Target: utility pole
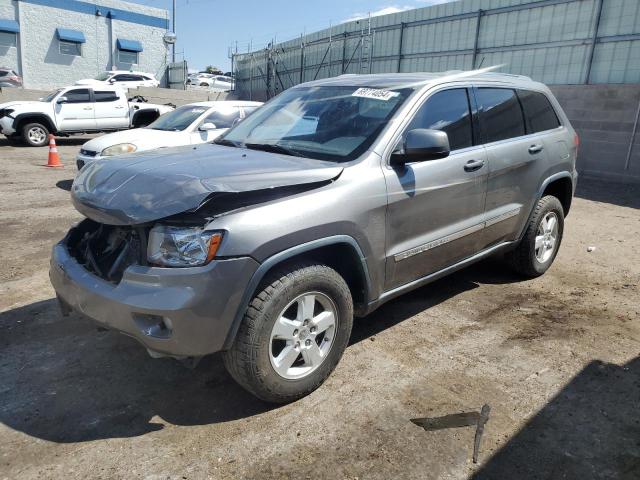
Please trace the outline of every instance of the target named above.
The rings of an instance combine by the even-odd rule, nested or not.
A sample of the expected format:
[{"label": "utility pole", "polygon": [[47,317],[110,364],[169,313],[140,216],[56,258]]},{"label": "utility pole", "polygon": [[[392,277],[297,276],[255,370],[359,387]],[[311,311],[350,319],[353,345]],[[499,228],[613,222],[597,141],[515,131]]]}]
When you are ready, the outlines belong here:
[{"label": "utility pole", "polygon": [[[176,0],[173,0],[172,22],[173,33],[176,34]],[[174,43],[172,47],[172,63],[176,63],[176,43]]]}]

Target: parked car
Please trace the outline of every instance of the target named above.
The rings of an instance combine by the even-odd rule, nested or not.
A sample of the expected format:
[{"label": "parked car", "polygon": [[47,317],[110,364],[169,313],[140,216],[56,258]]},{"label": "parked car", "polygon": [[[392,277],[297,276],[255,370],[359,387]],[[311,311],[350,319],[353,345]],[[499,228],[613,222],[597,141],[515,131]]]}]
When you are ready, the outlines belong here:
[{"label": "parked car", "polygon": [[226,91],[233,89],[234,80],[230,77],[222,75],[204,74],[195,74],[189,76],[187,82],[188,84],[195,85],[217,89]]},{"label": "parked car", "polygon": [[550,267],[558,251],[577,178],[575,165],[579,138],[548,87],[522,76],[476,72],[438,74],[394,74],[345,76],[306,83],[286,90],[210,144],[144,152],[86,165],[71,186],[72,203],[86,217],[53,249],[50,276],[64,312],[73,309],[108,327],[137,338],[153,355],[193,359],[219,350],[232,377],[254,395],[269,402],[288,402],[304,396],[321,385],[336,366],[348,343],[354,315],[364,316],[391,299],[491,255],[505,254],[510,266],[526,278],[540,276]]},{"label": "parked car", "polygon": [[175,110],[165,114],[146,127],[107,134],[91,140],[84,144],[76,158],[78,170],[86,164],[107,157],[159,148],[182,145],[199,144],[212,141],[226,130],[240,121],[260,106],[261,102],[235,101],[214,101],[195,103],[179,107]]},{"label": "parked car", "polygon": [[144,72],[113,70],[101,74],[93,79],[83,79],[76,82],[75,85],[113,85],[125,88],[150,87],[158,87],[159,83],[154,74]]},{"label": "parked car", "polygon": [[38,101],[17,101],[0,104],[0,132],[11,139],[20,138],[30,146],[43,146],[48,144],[48,134],[52,133],[59,136],[66,136],[77,133],[88,133],[119,130],[145,126],[157,119],[160,115],[174,109],[170,106],[127,101],[125,89],[111,86],[90,87],[66,87],[52,92]]},{"label": "parked car", "polygon": [[13,70],[9,68],[5,67],[0,67],[0,88],[23,87],[23,82],[22,77]]}]

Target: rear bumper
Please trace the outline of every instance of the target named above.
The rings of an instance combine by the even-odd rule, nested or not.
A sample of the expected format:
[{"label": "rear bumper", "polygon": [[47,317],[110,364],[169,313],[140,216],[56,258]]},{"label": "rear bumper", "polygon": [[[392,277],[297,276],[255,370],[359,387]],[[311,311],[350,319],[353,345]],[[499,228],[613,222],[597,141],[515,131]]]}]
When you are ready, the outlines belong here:
[{"label": "rear bumper", "polygon": [[226,339],[239,306],[246,286],[258,266],[256,261],[248,257],[214,261],[204,267],[178,268],[165,268],[134,266],[128,268],[119,284],[110,283],[90,273],[70,255],[64,240],[53,247],[50,269],[51,282],[64,309],[69,308],[90,318],[105,327],[116,330],[133,337],[152,351],[177,357],[206,355],[221,350]]}]

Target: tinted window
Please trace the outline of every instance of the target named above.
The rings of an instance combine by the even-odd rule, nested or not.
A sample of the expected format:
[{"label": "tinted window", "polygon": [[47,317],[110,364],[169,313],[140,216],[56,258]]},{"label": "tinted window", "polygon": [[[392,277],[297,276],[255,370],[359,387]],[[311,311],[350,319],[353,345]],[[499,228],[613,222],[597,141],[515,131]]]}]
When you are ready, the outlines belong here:
[{"label": "tinted window", "polygon": [[110,102],[117,101],[119,97],[118,96],[114,91],[94,91],[94,97],[96,102]]},{"label": "tinted window", "polygon": [[203,123],[211,122],[215,124],[217,128],[229,128],[235,124],[240,117],[240,112],[238,108],[234,108],[228,110],[216,111],[212,113],[206,117]]},{"label": "tinted window", "polygon": [[59,44],[59,48],[60,54],[76,56],[81,56],[81,45],[80,43],[60,41]]},{"label": "tinted window", "polygon": [[63,96],[67,97],[67,103],[86,103],[90,102],[90,95],[88,89],[77,89],[73,90],[66,91]]},{"label": "tinted window", "polygon": [[127,81],[136,81],[140,80],[140,77],[134,75],[126,74],[120,74],[122,75],[117,75],[114,77],[115,81],[120,81],[118,82]]},{"label": "tinted window", "polygon": [[479,88],[477,98],[481,112],[480,117],[486,143],[497,141],[520,136],[525,135],[525,126],[522,111],[517,97],[514,90],[493,88]]},{"label": "tinted window", "polygon": [[557,128],[560,124],[554,109],[545,95],[541,93],[521,90],[518,93],[524,112],[527,123],[527,129],[529,133],[534,133]]},{"label": "tinted window", "polygon": [[440,130],[446,132],[448,136],[451,150],[461,149],[473,145],[472,134],[471,118],[467,93],[466,89],[453,89],[436,93],[425,102],[421,107],[407,129],[407,131],[419,128]]}]

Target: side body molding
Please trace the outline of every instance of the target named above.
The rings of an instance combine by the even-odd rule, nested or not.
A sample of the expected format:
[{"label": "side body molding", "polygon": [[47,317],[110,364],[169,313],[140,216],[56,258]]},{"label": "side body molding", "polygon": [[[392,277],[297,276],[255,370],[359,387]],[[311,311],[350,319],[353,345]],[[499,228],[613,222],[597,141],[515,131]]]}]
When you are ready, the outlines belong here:
[{"label": "side body molding", "polygon": [[353,237],[346,235],[336,235],[315,240],[295,246],[275,254],[264,261],[258,268],[252,277],[246,288],[223,347],[223,350],[230,348],[238,331],[246,310],[256,289],[269,270],[280,263],[303,253],[315,250],[319,248],[335,245],[347,245],[354,249],[360,259],[361,265],[361,272],[363,276],[364,284],[365,298],[363,304],[366,305],[370,302],[371,283],[365,255],[357,242]]}]

